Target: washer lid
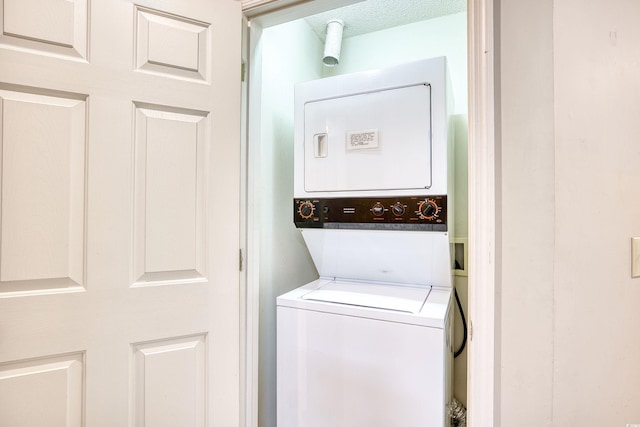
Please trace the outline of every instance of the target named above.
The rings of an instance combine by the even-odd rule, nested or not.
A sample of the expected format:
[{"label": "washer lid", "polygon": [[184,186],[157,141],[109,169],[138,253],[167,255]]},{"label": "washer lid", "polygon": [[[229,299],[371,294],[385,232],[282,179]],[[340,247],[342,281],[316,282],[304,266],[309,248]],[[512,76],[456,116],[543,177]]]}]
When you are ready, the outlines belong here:
[{"label": "washer lid", "polygon": [[346,229],[305,228],[300,230],[320,277],[347,281],[400,284],[427,287],[452,287],[451,261],[449,237],[447,232],[396,230]]},{"label": "washer lid", "polygon": [[344,282],[332,281],[318,289],[304,294],[301,299],[382,309],[416,314],[420,312],[430,292],[431,287],[419,287],[387,285],[358,282]]}]

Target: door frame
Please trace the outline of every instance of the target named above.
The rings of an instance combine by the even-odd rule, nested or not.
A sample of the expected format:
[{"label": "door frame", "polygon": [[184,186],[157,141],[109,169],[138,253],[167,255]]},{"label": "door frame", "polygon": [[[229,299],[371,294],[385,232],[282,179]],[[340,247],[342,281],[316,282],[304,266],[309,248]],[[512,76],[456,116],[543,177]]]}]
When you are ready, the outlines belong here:
[{"label": "door frame", "polygon": [[[471,427],[499,427],[500,398],[499,381],[499,278],[498,212],[497,208],[499,161],[497,98],[498,56],[496,49],[498,38],[499,12],[497,0],[468,0],[467,12],[469,109],[468,113],[469,133],[468,149],[469,231],[469,291],[468,310],[469,338],[467,400],[468,407],[467,420]],[[257,427],[258,423],[259,291],[259,234],[256,226],[257,210],[253,201],[256,196],[256,178],[259,173],[257,158],[248,154],[259,135],[259,94],[251,93],[261,88],[260,75],[254,71],[260,68],[259,57],[254,50],[262,29],[259,25],[250,25],[254,18],[266,16],[271,24],[288,22],[303,16],[361,1],[356,0],[244,0],[243,61],[248,69],[243,87],[243,157],[242,172],[243,186],[242,205],[244,232],[242,245],[246,250],[245,274],[246,278],[241,304],[244,308],[242,339],[242,399],[244,403],[241,418],[245,427]]]},{"label": "door frame", "polygon": [[469,245],[469,286],[468,291],[469,339],[467,395],[469,425],[473,427],[496,427],[500,426],[499,353],[500,344],[499,333],[499,275],[500,263],[498,237],[499,232],[497,202],[498,193],[499,159],[497,98],[496,94],[499,87],[499,70],[496,65],[499,59],[498,44],[499,9],[497,0],[468,0],[468,29],[469,139],[468,143]]}]

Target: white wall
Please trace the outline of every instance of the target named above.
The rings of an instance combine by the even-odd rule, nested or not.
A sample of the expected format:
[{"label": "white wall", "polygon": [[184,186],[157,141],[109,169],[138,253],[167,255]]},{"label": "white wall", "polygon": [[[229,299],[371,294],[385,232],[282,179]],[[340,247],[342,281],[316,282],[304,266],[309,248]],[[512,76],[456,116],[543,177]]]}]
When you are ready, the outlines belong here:
[{"label": "white wall", "polygon": [[640,2],[633,0],[604,1],[555,0],[554,5],[554,48],[556,205],[554,299],[554,425],[624,426],[628,423],[640,423],[640,279],[630,278],[630,237],[640,235],[640,25]]},{"label": "white wall", "polygon": [[322,46],[317,37],[302,20],[265,29],[261,39],[263,58],[260,158],[260,192],[259,196],[260,224],[260,328],[259,335],[260,345],[259,378],[259,426],[264,427],[276,426],[275,298],[279,295],[317,278],[317,273],[300,235],[293,223],[293,99],[294,83],[320,77],[320,65],[318,59],[322,53]]},{"label": "white wall", "polygon": [[498,318],[501,326],[499,348],[500,426],[624,426],[628,423],[640,423],[640,328],[640,311],[635,307],[640,298],[640,279],[630,279],[630,237],[640,235],[640,72],[640,29],[637,24],[640,8],[638,1],[516,0],[500,2],[499,44],[501,157],[500,161],[501,271]]},{"label": "white wall", "polygon": [[553,79],[552,0],[514,0],[501,2],[500,54],[502,130],[501,155],[501,176],[497,178],[501,185],[498,195],[498,203],[501,207],[501,243],[502,261],[500,299],[498,303],[501,347],[499,366],[501,397],[501,427],[528,426],[534,427],[551,426],[553,390],[553,313],[554,235],[555,224],[554,201]]}]

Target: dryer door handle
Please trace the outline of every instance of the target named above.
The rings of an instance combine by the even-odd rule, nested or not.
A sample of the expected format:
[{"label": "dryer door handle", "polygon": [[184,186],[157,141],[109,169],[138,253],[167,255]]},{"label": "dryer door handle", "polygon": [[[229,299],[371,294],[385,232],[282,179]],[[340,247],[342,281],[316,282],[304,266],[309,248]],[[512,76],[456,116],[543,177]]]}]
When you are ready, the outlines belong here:
[{"label": "dryer door handle", "polygon": [[315,134],[313,138],[314,140],[314,158],[323,158],[327,157],[328,153],[328,136],[325,132],[320,134]]}]

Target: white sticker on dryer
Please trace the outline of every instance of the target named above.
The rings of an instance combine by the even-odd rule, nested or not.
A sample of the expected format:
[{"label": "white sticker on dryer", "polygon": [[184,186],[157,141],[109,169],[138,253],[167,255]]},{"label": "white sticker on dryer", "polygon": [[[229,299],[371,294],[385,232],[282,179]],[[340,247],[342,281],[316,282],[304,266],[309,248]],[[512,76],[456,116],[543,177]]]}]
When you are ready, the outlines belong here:
[{"label": "white sticker on dryer", "polygon": [[356,150],[365,149],[378,148],[379,143],[378,136],[378,129],[371,129],[369,130],[365,130],[351,131],[347,132],[346,145],[346,150]]}]

